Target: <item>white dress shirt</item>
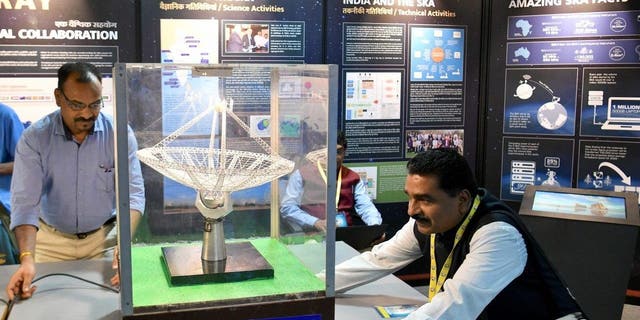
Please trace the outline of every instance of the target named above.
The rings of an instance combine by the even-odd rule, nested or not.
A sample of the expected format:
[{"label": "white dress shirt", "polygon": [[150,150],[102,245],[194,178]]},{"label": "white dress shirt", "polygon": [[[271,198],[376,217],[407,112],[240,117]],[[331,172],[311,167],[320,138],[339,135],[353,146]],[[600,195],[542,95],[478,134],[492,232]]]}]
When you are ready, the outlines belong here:
[{"label": "white dress shirt", "polygon": [[[488,304],[510,283],[523,272],[527,259],[527,250],[521,234],[512,226],[504,222],[493,222],[479,228],[470,240],[470,252],[453,277],[445,281],[442,291],[436,294],[430,302],[423,305],[404,319],[413,320],[436,319],[443,320],[476,319]],[[376,246],[371,250],[344,262],[336,266],[335,279],[336,292],[343,292],[355,287],[374,281],[402,268],[422,255],[413,231],[415,220],[411,219],[393,238]]]},{"label": "white dress shirt", "polygon": [[[293,225],[308,228],[313,226],[318,219],[301,209],[301,201],[304,190],[303,178],[299,170],[295,170],[290,176],[281,204],[280,212],[283,219]],[[366,225],[378,225],[382,223],[382,219],[381,215],[369,197],[367,193],[366,187],[363,181],[360,179],[353,189],[354,203],[354,209]]]}]

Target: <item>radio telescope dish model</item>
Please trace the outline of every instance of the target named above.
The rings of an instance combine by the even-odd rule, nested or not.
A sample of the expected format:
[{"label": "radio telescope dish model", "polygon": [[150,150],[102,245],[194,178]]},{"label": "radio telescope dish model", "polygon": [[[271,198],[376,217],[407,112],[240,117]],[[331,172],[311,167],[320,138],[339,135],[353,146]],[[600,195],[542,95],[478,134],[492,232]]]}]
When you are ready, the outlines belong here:
[{"label": "radio telescope dish model", "polygon": [[312,163],[319,163],[326,166],[328,154],[327,148],[322,148],[309,152],[305,157],[306,160],[311,162]]},{"label": "radio telescope dish model", "polygon": [[[167,177],[196,190],[196,206],[205,219],[203,242],[200,259],[193,258],[192,248],[176,247],[162,248],[166,264],[172,276],[171,280],[173,284],[186,284],[212,281],[217,282],[235,281],[259,277],[273,277],[273,269],[257,250],[248,242],[224,245],[223,218],[232,211],[231,192],[258,186],[290,173],[294,167],[294,162],[279,156],[262,138],[250,136],[250,129],[233,111],[233,99],[219,101],[196,116],[152,147],[139,150],[137,154],[141,161]],[[213,113],[208,147],[186,146],[182,143],[173,143],[193,126],[203,121]],[[227,118],[231,118],[252,140],[253,146],[264,153],[230,149],[227,144]],[[202,270],[194,274],[192,264],[201,264]],[[227,248],[231,253],[227,256]]]}]

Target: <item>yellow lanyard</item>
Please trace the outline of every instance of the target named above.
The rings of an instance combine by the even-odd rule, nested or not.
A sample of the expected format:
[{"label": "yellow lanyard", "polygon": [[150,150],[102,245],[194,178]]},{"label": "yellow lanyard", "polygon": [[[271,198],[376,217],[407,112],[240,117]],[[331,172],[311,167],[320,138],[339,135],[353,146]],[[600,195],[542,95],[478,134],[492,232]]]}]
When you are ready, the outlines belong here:
[{"label": "yellow lanyard", "polygon": [[[341,186],[341,166],[338,173],[336,191],[335,199],[335,203],[336,209],[338,208]],[[317,167],[323,180],[324,180],[325,184],[327,183],[327,177],[320,163],[320,161],[317,161]]]},{"label": "yellow lanyard", "polygon": [[430,302],[436,293],[440,291],[446,279],[451,266],[453,252],[472,218],[476,212],[480,202],[480,197],[476,196],[474,200],[473,205],[469,213],[457,231],[455,235],[453,247],[446,260],[437,279],[437,284],[436,279],[437,269],[435,255],[435,233],[430,235],[430,273],[429,292],[428,294]]}]

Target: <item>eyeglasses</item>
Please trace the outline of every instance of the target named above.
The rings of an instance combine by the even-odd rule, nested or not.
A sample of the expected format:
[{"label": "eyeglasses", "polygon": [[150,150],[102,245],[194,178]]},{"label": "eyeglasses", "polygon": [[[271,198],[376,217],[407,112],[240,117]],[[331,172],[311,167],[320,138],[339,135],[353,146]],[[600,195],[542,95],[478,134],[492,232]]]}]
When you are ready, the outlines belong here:
[{"label": "eyeglasses", "polygon": [[104,106],[103,100],[101,97],[99,100],[88,105],[82,103],[71,101],[66,95],[62,89],[60,89],[60,91],[65,100],[67,104],[72,110],[76,111],[80,111],[87,107],[92,111],[96,111],[102,109]]}]

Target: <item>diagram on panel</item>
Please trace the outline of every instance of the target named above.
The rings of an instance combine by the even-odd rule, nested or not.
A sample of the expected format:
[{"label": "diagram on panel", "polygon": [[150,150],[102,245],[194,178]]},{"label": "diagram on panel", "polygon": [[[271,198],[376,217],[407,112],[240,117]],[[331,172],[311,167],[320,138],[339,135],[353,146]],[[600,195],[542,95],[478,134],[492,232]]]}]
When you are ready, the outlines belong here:
[{"label": "diagram on panel", "polygon": [[544,173],[545,179],[539,173],[536,175],[537,171],[536,170],[537,164],[535,161],[517,160],[511,160],[510,177],[510,194],[523,194],[528,185],[544,185],[560,187],[564,186],[558,181],[558,168],[560,168],[560,158],[556,157],[544,157],[543,161],[546,172]]},{"label": "diagram on panel", "polygon": [[368,120],[391,119],[400,119],[401,104],[402,76],[401,72],[345,72],[345,116],[346,120]]},{"label": "diagram on panel", "polygon": [[627,175],[624,171],[614,164],[610,162],[601,162],[598,166],[597,170],[592,171],[591,173],[586,175],[584,182],[589,185],[591,185],[595,189],[609,188],[613,184],[611,176],[605,172],[604,168],[608,168],[612,170],[616,175],[620,177],[620,181],[624,184],[617,186],[613,186],[618,188],[631,185],[631,177]]},{"label": "diagram on panel", "polygon": [[506,69],[505,78],[504,117],[503,128],[505,133],[513,133],[551,135],[572,135],[575,131],[575,123],[577,88],[577,68],[539,68],[537,69]]},{"label": "diagram on panel", "polygon": [[463,81],[464,77],[464,59],[465,29],[461,28],[450,28],[419,26],[415,26],[410,29],[410,81]]},{"label": "diagram on panel", "polygon": [[640,94],[637,89],[640,82],[640,68],[620,68],[602,67],[600,68],[584,68],[582,79],[583,84],[581,98],[581,106],[582,110],[580,118],[580,136],[640,137]]},{"label": "diagram on panel", "polygon": [[[599,125],[601,130],[623,130],[640,131],[640,97],[608,97],[606,105],[604,102],[604,91],[596,90],[592,90],[588,92],[588,105],[593,107],[593,125]],[[598,119],[597,107],[606,107],[606,119]]]},{"label": "diagram on panel", "polygon": [[503,137],[503,146],[502,174],[501,183],[501,199],[518,201],[522,198],[528,186],[539,186],[568,187],[572,186],[572,167],[573,159],[572,155],[573,143],[570,139],[522,137]]},{"label": "diagram on panel", "polygon": [[539,87],[546,91],[551,97],[551,101],[549,101],[540,106],[537,111],[537,119],[539,124],[544,128],[550,130],[554,130],[563,126],[566,122],[568,118],[567,112],[563,105],[559,103],[560,97],[555,96],[553,91],[549,86],[542,82],[533,80],[529,74],[522,75],[523,79],[518,86],[514,95],[522,100],[526,100],[532,97],[535,89]]},{"label": "diagram on panel", "polygon": [[581,160],[578,169],[578,188],[608,190],[623,192],[635,192],[640,194],[640,183],[631,179],[635,176],[639,176],[640,172],[636,164],[638,158],[631,155],[640,152],[640,143],[632,142],[609,141],[600,140],[596,141],[582,141],[580,148],[580,156]]},{"label": "diagram on panel", "polygon": [[511,174],[510,189],[510,193],[515,194],[524,194],[527,185],[535,185],[536,162],[532,161],[511,161]]}]

